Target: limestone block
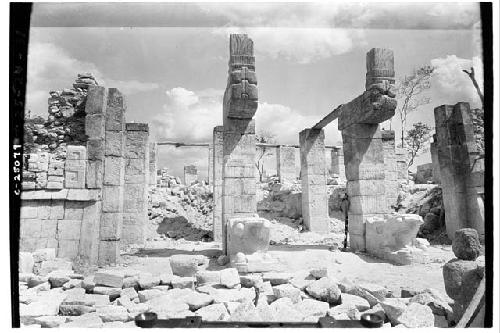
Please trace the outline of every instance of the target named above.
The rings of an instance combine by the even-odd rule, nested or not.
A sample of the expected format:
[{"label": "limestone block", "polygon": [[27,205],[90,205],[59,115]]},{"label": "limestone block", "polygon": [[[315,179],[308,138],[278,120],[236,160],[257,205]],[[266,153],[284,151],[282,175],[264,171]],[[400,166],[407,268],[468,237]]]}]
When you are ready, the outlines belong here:
[{"label": "limestone block", "polygon": [[[386,200],[385,196],[378,194],[380,195],[353,195],[349,196],[350,205],[349,210],[350,213],[359,214],[382,214],[387,212]],[[363,193],[368,193],[366,192],[360,192]]]},{"label": "limestone block", "polygon": [[368,180],[363,179],[359,180],[351,180],[347,182],[347,192],[356,195],[356,194],[367,193],[371,195],[377,195],[384,194],[385,190],[384,181],[380,180]]},{"label": "limestone block", "polygon": [[97,139],[91,139],[87,140],[87,151],[88,159],[94,161],[94,160],[98,160],[100,161],[104,160],[105,145],[105,141],[103,139],[99,138]]},{"label": "limestone block", "polygon": [[144,183],[140,184],[126,184],[124,187],[123,199],[123,203],[124,211],[129,212],[143,212],[147,209],[146,204],[147,194],[146,189]]},{"label": "limestone block", "polygon": [[132,184],[143,184],[146,182],[147,172],[147,167],[145,159],[125,159],[125,183]]},{"label": "limestone block", "polygon": [[256,183],[254,178],[225,178],[225,186],[224,195],[228,196],[249,195],[256,195]]},{"label": "limestone block", "polygon": [[18,260],[19,266],[19,273],[33,273],[33,269],[35,262],[33,256],[30,252],[19,252],[19,262]]},{"label": "limestone block", "polygon": [[103,114],[87,114],[85,121],[85,134],[91,139],[99,139],[103,140],[105,137],[105,118]]},{"label": "limestone block", "polygon": [[123,213],[123,218],[122,233],[121,240],[123,244],[144,244],[145,240],[145,228],[147,221],[147,212],[145,211],[141,213]]},{"label": "limestone block", "polygon": [[[148,131],[135,131],[127,130],[126,134],[125,147],[125,157],[135,159],[145,159],[147,154],[148,148],[148,141],[149,135]],[[136,125],[146,125],[147,128],[147,124],[133,124]],[[127,124],[127,128],[128,126],[131,124]]]},{"label": "limestone block", "polygon": [[197,255],[172,255],[170,258],[170,264],[173,274],[180,276],[191,276],[189,277],[195,276],[198,271],[205,269],[208,264],[208,260],[205,256]]},{"label": "limestone block", "polygon": [[107,97],[107,91],[105,87],[93,85],[90,85],[87,92],[87,96],[85,106],[85,111],[87,115],[96,114],[102,114],[104,110]]},{"label": "limestone block", "polygon": [[21,218],[20,225],[20,234],[21,238],[34,238],[39,237],[37,236],[41,234],[42,227],[42,223],[40,219],[33,219]]},{"label": "limestone block", "polygon": [[[63,176],[64,174],[64,164],[66,164],[62,161],[52,160],[49,165],[48,172],[48,176]],[[23,177],[24,179],[24,175],[23,173]]]},{"label": "limestone block", "polygon": [[58,220],[57,233],[57,239],[60,240],[79,240],[80,236],[81,222],[81,220]]},{"label": "limestone block", "polygon": [[81,220],[83,216],[83,212],[85,204],[86,203],[74,201],[66,201],[64,205],[64,219],[71,220]]},{"label": "limestone block", "polygon": [[[99,241],[99,247],[98,264],[101,266],[112,264],[120,263],[120,241]],[[95,289],[94,292],[95,294]],[[118,294],[119,296],[119,291]]]},{"label": "limestone block", "polygon": [[[58,182],[52,181],[48,181],[47,184],[47,189],[62,189],[63,187],[63,182],[61,181],[56,181]],[[61,178],[62,180],[62,177]]]},{"label": "limestone block", "polygon": [[423,222],[422,218],[415,214],[392,214],[385,219],[378,217],[370,217],[366,219],[366,248],[368,252],[385,259],[389,255],[389,252],[393,252],[407,247],[411,247],[413,243],[420,226]]},{"label": "limestone block", "polygon": [[125,139],[124,132],[118,131],[106,131],[105,138],[105,150],[104,154],[107,156],[115,156],[120,157],[124,155],[125,147]]},{"label": "limestone block", "polygon": [[78,255],[79,242],[78,240],[74,240],[60,239],[58,243],[58,249],[57,253],[58,257],[63,258],[67,258],[72,259],[77,257]]},{"label": "limestone block", "polygon": [[87,160],[86,147],[82,146],[77,146],[69,145],[67,146],[66,159],[69,160]]},{"label": "limestone block", "polygon": [[224,178],[255,178],[255,167],[254,165],[238,163],[239,162],[229,160],[224,166]]},{"label": "limestone block", "polygon": [[223,206],[227,212],[238,213],[252,213],[256,212],[257,203],[256,200],[256,195],[248,195],[229,196],[223,195]]},{"label": "limestone block", "polygon": [[397,103],[396,99],[388,96],[377,90],[370,90],[365,92],[350,102],[347,103],[342,106],[342,110],[338,119],[338,127],[341,131],[355,124],[379,124],[393,117],[394,116]]},{"label": "limestone block", "polygon": [[123,187],[121,186],[111,186],[105,185],[102,190],[103,202],[102,206],[103,212],[123,212],[123,202],[124,204]]},{"label": "limestone block", "polygon": [[67,160],[65,164],[65,188],[85,188],[85,181],[86,161],[82,159],[74,160]]},{"label": "limestone block", "polygon": [[121,237],[122,230],[122,226],[123,218],[122,213],[102,213],[101,218],[100,228],[100,232],[99,237],[101,241],[119,241]]},{"label": "limestone block", "polygon": [[97,160],[89,160],[87,161],[86,184],[88,188],[102,188],[103,182],[103,161]]},{"label": "limestone block", "polygon": [[107,185],[116,185],[116,186],[124,184],[125,166],[124,159],[121,157],[111,156],[107,156],[104,162],[104,184]]},{"label": "limestone block", "polygon": [[57,233],[57,220],[44,220],[41,224],[41,230],[40,237],[43,238],[55,238],[55,237]]},{"label": "limestone block", "polygon": [[125,111],[126,107],[123,95],[121,93],[118,89],[114,88],[109,88],[108,91],[106,110],[106,118],[105,127],[106,131],[125,131]]},{"label": "limestone block", "polygon": [[120,270],[100,270],[95,273],[94,280],[95,284],[109,287],[122,288],[124,277],[124,272]]},{"label": "limestone block", "polygon": [[355,234],[350,232],[349,235],[349,247],[356,251],[365,251],[366,249],[366,236],[364,235]]},{"label": "limestone block", "polygon": [[227,230],[227,249],[229,256],[238,254],[236,253],[251,254],[257,252],[266,252],[269,246],[270,232],[270,225],[268,220],[256,217],[242,217],[240,218],[229,218]]}]

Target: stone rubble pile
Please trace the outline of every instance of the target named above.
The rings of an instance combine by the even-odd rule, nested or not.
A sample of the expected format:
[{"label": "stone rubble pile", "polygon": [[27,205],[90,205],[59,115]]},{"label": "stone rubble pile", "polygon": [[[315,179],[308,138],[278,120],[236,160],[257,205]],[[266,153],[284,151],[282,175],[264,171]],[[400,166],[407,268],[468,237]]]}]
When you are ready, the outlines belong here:
[{"label": "stone rubble pile", "polygon": [[152,238],[157,237],[158,233],[167,237],[175,239],[184,238],[194,240],[202,240],[203,237],[212,239],[212,222],[213,198],[212,187],[204,182],[200,183],[195,183],[189,186],[182,184],[179,178],[164,173],[160,178],[162,186],[155,187],[151,188],[149,198],[149,218],[153,223],[154,230],[151,235]]},{"label": "stone rubble pile", "polygon": [[76,143],[85,141],[85,132],[84,128],[85,120],[85,107],[86,97],[89,86],[94,85],[98,85],[92,74],[89,73],[79,74],[73,85],[73,88],[60,91],[50,91],[48,101],[48,115],[47,119],[40,117],[32,119],[27,119],[25,125],[25,142],[41,145],[46,145],[48,149],[53,150],[66,142]]},{"label": "stone rubble pile", "polygon": [[239,275],[235,268],[216,267],[217,270],[209,270],[209,258],[202,255],[172,255],[162,274],[155,275],[122,267],[101,268],[92,275],[84,276],[73,271],[71,262],[55,258],[55,249],[45,249],[30,253],[20,253],[20,314],[23,327],[134,327],[134,317],[145,312],[156,312],[160,319],[181,318],[188,316],[201,316],[204,321],[246,321],[317,322],[319,317],[328,315],[339,320],[359,320],[362,313],[377,313],[385,320],[384,327],[430,327],[436,324],[446,326],[446,319],[452,314],[446,299],[432,288],[421,291],[403,291],[401,297],[396,297],[385,287],[368,283],[354,283],[346,279],[338,281],[328,269],[320,267],[291,273],[285,272]]}]

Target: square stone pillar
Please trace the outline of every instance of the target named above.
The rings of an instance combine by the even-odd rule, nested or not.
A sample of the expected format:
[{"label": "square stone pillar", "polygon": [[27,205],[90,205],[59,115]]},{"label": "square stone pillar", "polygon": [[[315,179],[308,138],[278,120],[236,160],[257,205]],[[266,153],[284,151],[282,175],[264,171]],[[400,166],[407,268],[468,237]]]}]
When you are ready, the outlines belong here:
[{"label": "square stone pillar", "polygon": [[145,244],[145,228],[148,221],[147,203],[147,199],[149,179],[150,150],[149,139],[149,128],[147,123],[126,123],[125,162],[125,176],[124,199],[123,228],[122,229],[121,246],[132,244]]},{"label": "square stone pillar", "polygon": [[197,167],[194,165],[186,165],[188,166],[184,166],[184,184],[187,186],[189,186],[196,182],[198,179],[198,174]]},{"label": "square stone pillar", "polygon": [[396,206],[399,188],[398,180],[399,180],[398,176],[397,161],[395,149],[395,131],[391,130],[381,130],[384,153],[385,179],[385,192],[387,203],[387,209],[390,211],[394,211],[394,207]]},{"label": "square stone pillar", "polygon": [[331,150],[331,169],[330,171],[331,175],[337,175],[341,180],[345,180],[345,174],[344,157],[344,153],[342,147],[336,147]]},{"label": "square stone pillar", "polygon": [[[85,133],[88,137],[87,144],[86,188],[90,189],[94,189],[98,190],[103,188],[104,165],[105,129],[105,117],[108,91],[105,87],[97,86],[90,86],[87,93],[85,108],[86,115],[85,120]],[[89,206],[84,209],[81,231],[81,238],[79,244],[79,253],[82,260],[93,265],[98,264],[100,239],[100,229],[102,210],[102,201],[98,200],[94,205]]]},{"label": "square stone pillar", "polygon": [[384,214],[389,212],[386,196],[385,185],[385,180],[386,170],[384,156],[384,146],[382,140],[382,134],[378,124],[355,124],[342,131],[344,150],[344,157],[347,181],[347,192],[349,196],[350,204],[349,215],[349,233],[350,247],[356,250],[364,251],[366,249],[365,232],[365,224],[368,217],[378,216],[383,217]]},{"label": "square stone pillar", "polygon": [[158,159],[157,152],[157,144],[156,142],[153,142],[149,143],[149,185],[152,186],[156,187],[157,166]]},{"label": "square stone pillar", "polygon": [[102,213],[100,227],[99,260],[99,265],[114,264],[120,262],[120,242],[122,234],[125,169],[124,153],[125,147],[125,115],[126,107],[123,95],[115,88],[109,88],[106,108],[105,121],[104,167],[102,202]]},{"label": "square stone pillar", "polygon": [[408,151],[404,148],[397,148],[395,149],[396,159],[396,167],[398,175],[398,180],[400,184],[407,183],[408,181]]},{"label": "square stone pillar", "polygon": [[327,174],[325,157],[324,130],[309,129],[305,129],[299,133],[302,192],[302,213],[305,226],[311,231],[319,233],[329,233],[329,228],[328,204],[327,185]]},{"label": "square stone pillar", "polygon": [[456,230],[468,227],[475,228],[482,237],[484,233],[484,211],[482,195],[479,190],[484,182],[482,178],[483,174],[477,169],[476,160],[479,154],[476,147],[469,104],[461,102],[454,105],[443,105],[434,109],[436,128],[438,158],[440,167],[440,174],[445,212],[445,220],[448,237],[453,240]]},{"label": "square stone pillar", "polygon": [[222,242],[226,237],[225,228],[223,228],[222,217],[222,198],[223,176],[223,144],[224,126],[216,126],[213,130],[213,156],[212,160],[213,162],[212,175],[213,182],[211,183],[213,187],[213,239],[217,242]]},{"label": "square stone pillar", "polygon": [[292,182],[296,180],[295,159],[295,148],[288,146],[278,146],[276,150],[277,169],[277,173],[279,178],[280,183],[282,184],[286,182]]},{"label": "square stone pillar", "polygon": [[213,181],[213,144],[209,144],[208,151],[208,171],[207,178],[208,184],[210,184],[211,185]]},{"label": "square stone pillar", "polygon": [[[223,230],[226,230],[230,219],[244,217],[254,217],[257,212],[255,168],[256,145],[254,116],[258,106],[257,78],[255,72],[255,59],[253,55],[253,41],[243,34],[231,34],[229,46],[230,53],[229,68],[229,77],[224,95],[223,112],[223,124],[224,128],[223,139],[223,208],[222,212]],[[227,254],[227,239],[223,239],[223,249]]]}]

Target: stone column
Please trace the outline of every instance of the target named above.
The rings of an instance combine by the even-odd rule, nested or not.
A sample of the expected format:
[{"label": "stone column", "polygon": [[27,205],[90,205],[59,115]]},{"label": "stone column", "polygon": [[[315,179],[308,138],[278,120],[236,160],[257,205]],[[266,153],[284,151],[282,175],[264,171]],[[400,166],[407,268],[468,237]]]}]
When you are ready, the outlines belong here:
[{"label": "stone column", "polygon": [[354,100],[346,104],[346,109],[339,117],[338,126],[342,133],[347,184],[347,191],[350,200],[349,217],[349,237],[350,247],[356,250],[366,250],[366,220],[370,217],[384,217],[384,214],[389,212],[386,195],[386,177],[383,140],[379,124],[393,116],[396,108],[395,96],[391,90],[394,82],[394,57],[391,50],[375,48],[367,53],[366,62],[367,70],[365,87],[366,91]]},{"label": "stone column", "polygon": [[222,219],[222,198],[223,176],[223,144],[224,126],[216,126],[213,130],[213,170],[212,168],[213,175],[212,179],[213,193],[213,239],[217,242],[222,242],[226,237],[226,230],[223,226]]},{"label": "stone column", "polygon": [[157,166],[158,159],[157,154],[157,144],[156,142],[153,142],[149,143],[149,185],[152,186],[156,187]]},{"label": "stone column", "polygon": [[435,133],[433,136],[433,142],[430,143],[430,149],[432,165],[433,178],[433,182],[439,184],[440,182],[440,171],[439,160],[438,149],[437,136]]},{"label": "stone column", "polygon": [[331,175],[336,174],[341,180],[345,180],[345,174],[344,157],[344,153],[342,147],[336,147],[331,150]]},{"label": "stone column", "polygon": [[461,102],[454,105],[443,105],[434,109],[434,113],[436,125],[437,145],[441,182],[443,193],[443,200],[445,211],[445,220],[448,237],[453,240],[456,230],[468,227],[475,228],[480,235],[484,235],[484,220],[481,193],[475,190],[483,183],[480,173],[475,173],[475,166],[478,153],[475,142],[469,104]]},{"label": "stone column", "polygon": [[211,185],[213,181],[213,144],[209,144],[208,151],[208,173],[207,178],[208,184],[210,184]]},{"label": "stone column", "polygon": [[382,135],[378,124],[355,124],[342,131],[344,149],[344,153],[347,183],[347,191],[350,200],[349,219],[349,233],[350,247],[354,249],[362,251],[366,249],[365,232],[365,224],[368,217],[378,216],[383,217],[384,214],[389,212],[385,191],[385,180],[384,149],[382,141]]},{"label": "stone column", "polygon": [[[85,107],[86,116],[85,119],[85,133],[88,137],[87,144],[86,188],[90,189],[102,189],[103,185],[104,165],[105,129],[105,116],[108,92],[105,87],[97,86],[90,86],[88,90]],[[98,263],[100,238],[100,227],[102,211],[102,201],[98,200],[94,204],[84,208],[80,234],[79,253],[82,260],[94,265]]]},{"label": "stone column", "polygon": [[295,172],[296,174],[295,165],[295,148],[288,146],[279,146],[276,150],[277,169],[277,173],[279,178],[280,183],[282,184],[286,182],[292,182],[296,180]]},{"label": "stone column", "polygon": [[324,136],[324,130],[305,129],[299,133],[299,138],[301,165],[302,203],[302,213],[305,226],[311,231],[319,233],[329,233],[329,227],[327,186]]},{"label": "stone column", "polygon": [[391,130],[382,130],[382,139],[384,151],[385,180],[385,192],[387,203],[387,209],[390,211],[394,211],[397,201],[399,187],[398,180],[398,176],[397,161],[395,151],[395,131]]},{"label": "stone column", "polygon": [[189,186],[194,183],[198,180],[198,176],[197,167],[194,165],[186,165],[188,166],[184,166],[184,184],[187,186]]},{"label": "stone column", "polygon": [[[238,34],[230,34],[230,43],[229,77],[224,96],[223,117],[223,124],[224,128],[223,139],[223,208],[222,212],[223,230],[227,229],[231,219],[242,217],[253,217],[257,213],[255,167],[256,144],[255,131],[255,121],[252,119],[258,107],[257,81],[255,73],[255,59],[253,55],[253,42],[246,35]],[[228,247],[230,240],[223,238],[223,248],[230,256],[234,254]]]},{"label": "stone column", "polygon": [[126,123],[125,160],[125,177],[123,225],[122,229],[121,246],[132,244],[144,244],[145,240],[145,234],[144,230],[148,220],[147,203],[147,198],[149,179],[149,166],[150,158],[149,153],[150,149],[149,140],[149,128],[147,123]]},{"label": "stone column", "polygon": [[99,260],[99,264],[102,265],[118,263],[120,259],[120,241],[122,233],[123,215],[124,179],[125,169],[124,156],[125,134],[125,114],[126,108],[123,96],[116,88],[109,88],[106,108],[105,123],[104,166],[102,212],[100,227]]}]

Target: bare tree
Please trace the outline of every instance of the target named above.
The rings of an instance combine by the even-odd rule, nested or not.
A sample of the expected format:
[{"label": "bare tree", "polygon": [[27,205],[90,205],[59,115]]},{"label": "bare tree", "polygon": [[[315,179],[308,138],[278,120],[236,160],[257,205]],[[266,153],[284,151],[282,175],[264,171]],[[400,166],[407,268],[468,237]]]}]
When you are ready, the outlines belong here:
[{"label": "bare tree", "polygon": [[[273,149],[263,146],[259,148],[261,149],[257,149],[255,165],[259,173],[259,179],[262,183],[263,177],[263,170],[264,172],[263,165],[263,158],[268,155],[272,153]],[[268,143],[270,144],[275,143],[275,135],[269,132],[265,131],[260,131],[256,135],[256,143]]]},{"label": "bare tree", "polygon": [[407,145],[407,149],[409,156],[408,168],[413,164],[414,158],[424,152],[428,149],[427,143],[429,142],[431,135],[430,136],[431,129],[429,126],[421,122],[413,123],[413,127],[408,131],[406,136],[405,141]]},{"label": "bare tree", "polygon": [[472,82],[481,101],[482,107],[480,108],[476,108],[471,110],[473,126],[474,126],[474,134],[477,148],[479,149],[480,153],[484,153],[484,96],[479,86],[475,77],[475,72],[472,66],[469,71],[465,70],[462,71],[468,75]]},{"label": "bare tree", "polygon": [[413,112],[423,105],[430,103],[430,97],[426,96],[425,92],[429,89],[431,85],[430,81],[434,68],[430,66],[424,66],[415,70],[414,70],[412,74],[401,79],[397,82],[396,87],[397,97],[399,101],[397,111],[399,115],[401,123],[401,147],[404,147],[405,139],[407,117],[409,113]]}]

